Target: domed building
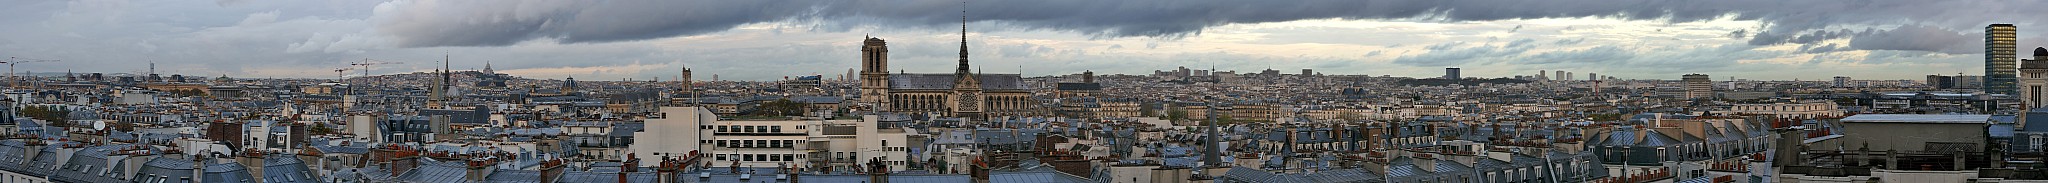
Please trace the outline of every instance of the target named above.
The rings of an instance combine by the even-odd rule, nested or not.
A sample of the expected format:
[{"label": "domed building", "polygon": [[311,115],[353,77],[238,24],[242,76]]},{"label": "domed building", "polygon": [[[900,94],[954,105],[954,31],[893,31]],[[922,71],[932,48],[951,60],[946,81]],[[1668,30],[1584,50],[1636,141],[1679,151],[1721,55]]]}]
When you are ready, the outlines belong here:
[{"label": "domed building", "polygon": [[2048,103],[2048,100],[2044,100],[2044,92],[2048,92],[2043,90],[2048,88],[2048,48],[2038,47],[2033,52],[2033,59],[2022,59],[2019,70],[2019,96],[2025,108],[2034,108]]}]

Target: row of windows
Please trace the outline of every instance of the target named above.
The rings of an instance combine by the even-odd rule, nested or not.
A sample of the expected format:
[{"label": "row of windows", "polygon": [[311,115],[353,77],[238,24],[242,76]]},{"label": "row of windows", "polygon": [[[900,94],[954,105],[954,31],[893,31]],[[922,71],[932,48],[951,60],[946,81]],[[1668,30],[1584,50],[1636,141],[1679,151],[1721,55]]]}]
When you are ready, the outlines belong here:
[{"label": "row of windows", "polygon": [[797,161],[800,159],[805,158],[800,154],[714,154],[714,159],[718,161]]},{"label": "row of windows", "polygon": [[799,140],[705,140],[705,143],[713,143],[716,147],[737,148],[787,148],[802,144],[803,142]]},{"label": "row of windows", "polygon": [[[713,129],[717,133],[782,133],[782,126],[747,125],[705,125],[704,129]],[[804,129],[804,126],[796,126],[795,129]]]}]

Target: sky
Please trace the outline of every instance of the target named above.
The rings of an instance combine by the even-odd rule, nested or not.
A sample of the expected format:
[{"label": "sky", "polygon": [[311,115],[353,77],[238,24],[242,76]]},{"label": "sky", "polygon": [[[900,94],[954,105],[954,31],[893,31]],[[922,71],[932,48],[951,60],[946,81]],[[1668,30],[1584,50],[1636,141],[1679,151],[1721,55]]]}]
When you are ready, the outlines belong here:
[{"label": "sky", "polygon": [[1308,68],[1320,73],[1436,77],[1447,67],[1460,67],[1466,77],[1507,77],[1560,70],[1636,79],[1675,79],[1685,73],[1709,74],[1717,79],[1824,80],[1840,75],[1860,79],[1920,79],[1929,74],[1983,74],[1983,27],[1996,22],[2018,25],[2022,58],[2031,58],[2028,48],[2048,46],[2048,15],[2033,7],[2048,7],[2048,1],[1979,1],[1873,0],[1821,1],[1739,0],[1707,1],[1661,0],[1293,0],[1014,0],[1010,1],[862,0],[622,0],[600,1],[517,0],[376,1],[372,0],[0,0],[0,53],[1,57],[63,61],[17,64],[16,72],[145,73],[154,62],[158,73],[255,78],[335,78],[337,69],[366,60],[404,63],[372,66],[371,75],[434,70],[446,56],[455,70],[480,70],[488,63],[496,72],[541,79],[576,77],[583,80],[673,80],[685,66],[704,79],[765,80],[813,74],[836,78],[859,65],[859,43],[866,36],[888,40],[892,71],[919,73],[948,73],[955,67],[964,14],[972,67],[984,73],[1022,73],[1030,76],[1061,75],[1092,71],[1102,74],[1143,74],[1180,67],[1255,72],[1269,68],[1292,74]]}]

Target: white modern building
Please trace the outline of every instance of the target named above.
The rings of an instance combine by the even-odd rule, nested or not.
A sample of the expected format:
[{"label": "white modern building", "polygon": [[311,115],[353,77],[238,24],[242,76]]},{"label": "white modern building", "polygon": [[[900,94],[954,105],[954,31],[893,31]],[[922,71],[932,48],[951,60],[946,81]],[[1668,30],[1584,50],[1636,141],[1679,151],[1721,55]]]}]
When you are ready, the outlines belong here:
[{"label": "white modern building", "polygon": [[885,120],[883,116],[867,115],[858,120],[721,120],[710,110],[697,107],[662,107],[659,113],[647,120],[643,131],[634,133],[637,140],[629,149],[640,154],[641,162],[658,162],[663,155],[677,157],[695,151],[705,155],[701,163],[711,163],[711,167],[727,167],[732,166],[762,168],[787,166],[815,172],[829,166],[832,170],[847,170],[870,161],[886,163],[892,171],[905,170],[909,165],[913,144],[928,138],[912,129],[898,127],[901,120]]}]

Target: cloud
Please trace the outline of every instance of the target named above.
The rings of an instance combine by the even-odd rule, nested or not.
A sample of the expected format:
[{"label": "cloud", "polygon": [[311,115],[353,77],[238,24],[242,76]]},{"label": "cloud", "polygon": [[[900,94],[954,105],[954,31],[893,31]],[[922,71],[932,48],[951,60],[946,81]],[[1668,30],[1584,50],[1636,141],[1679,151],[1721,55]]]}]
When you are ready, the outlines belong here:
[{"label": "cloud", "polygon": [[1855,31],[1847,30],[1838,30],[1834,31],[1822,30],[1816,30],[1807,32],[1791,34],[1766,32],[1756,34],[1748,43],[1752,45],[1765,45],[1794,44],[1805,44],[1843,38],[1848,38],[1857,34]]},{"label": "cloud", "polygon": [[1982,46],[1977,44],[1982,43],[1983,33],[1979,32],[1964,33],[1942,28],[1922,25],[1908,25],[1889,30],[1871,31],[1850,41],[1849,47],[1862,50],[1900,50],[1938,52],[1955,54],[1974,53],[1981,53]]},{"label": "cloud", "polygon": [[1847,49],[1836,44],[1830,43],[1826,45],[1821,45],[1817,46],[1813,44],[1802,45],[1798,50],[1802,53],[1816,54],[1819,53],[1825,53],[1837,51],[1844,51]]},{"label": "cloud", "polygon": [[1425,67],[1453,66],[1462,65],[1493,59],[1507,59],[1515,57],[1535,47],[1533,39],[1522,39],[1499,45],[1480,45],[1466,47],[1464,42],[1443,43],[1424,47],[1428,52],[1416,55],[1404,55],[1394,59],[1392,63],[1407,65]]},{"label": "cloud", "polygon": [[[1018,29],[1064,31],[1107,37],[1175,37],[1201,33],[1205,29],[1219,25],[1336,18],[1351,19],[1409,19],[1463,21],[1585,17],[1674,22],[1695,22],[1724,19],[1761,21],[1767,25],[1756,31],[1752,45],[1800,43],[1839,38],[1848,32],[1816,30],[1834,25],[1940,21],[1947,27],[1979,25],[1994,21],[2014,21],[1995,17],[2038,17],[2025,7],[2048,7],[2048,2],[1970,2],[1899,0],[1880,0],[1851,2],[1751,0],[1714,1],[1511,0],[1503,1],[1265,1],[1243,0],[1151,0],[1105,1],[1063,0],[1055,1],[976,1],[966,3],[967,20],[995,22]],[[398,39],[399,45],[417,47],[446,46],[500,46],[536,40],[576,43],[628,41],[703,34],[727,30],[744,24],[786,21],[815,21],[819,25],[842,27],[911,27],[944,28],[957,26],[963,6],[957,1],[916,0],[912,1],[857,0],[853,1],[804,0],[794,1],[641,0],[589,1],[518,0],[514,1],[406,1],[394,3],[377,29]],[[1975,11],[1946,11],[1967,8]]]},{"label": "cloud", "polygon": [[1612,45],[1604,45],[1591,48],[1576,50],[1545,52],[1536,54],[1525,59],[1522,63],[1533,64],[1586,63],[1614,63],[1625,62],[1636,57],[1636,51],[1627,49]]}]

